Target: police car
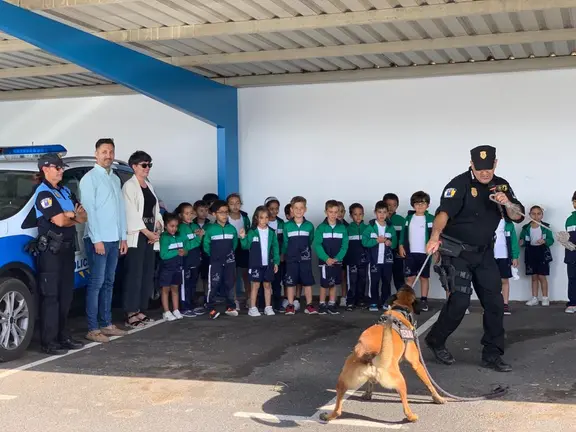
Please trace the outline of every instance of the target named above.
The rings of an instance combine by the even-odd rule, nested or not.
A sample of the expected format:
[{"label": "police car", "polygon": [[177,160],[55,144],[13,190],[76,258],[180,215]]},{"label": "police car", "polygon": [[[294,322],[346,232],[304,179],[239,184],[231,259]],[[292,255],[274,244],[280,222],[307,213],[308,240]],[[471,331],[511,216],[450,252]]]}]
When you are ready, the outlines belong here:
[{"label": "police car", "polygon": [[[0,147],[0,361],[10,361],[22,355],[29,345],[33,335],[37,308],[34,305],[36,289],[34,258],[24,250],[26,244],[37,236],[36,219],[33,197],[37,184],[34,179],[34,174],[38,172],[37,160],[44,153],[58,153],[68,166],[64,171],[62,183],[81,200],[79,189],[80,179],[94,166],[95,157],[65,157],[67,150],[63,145],[53,145],[10,147]],[[78,244],[80,250],[76,251],[75,289],[86,287],[90,274],[84,249],[84,224],[77,225]],[[113,171],[120,179],[122,185],[134,174],[126,162],[115,161],[112,167]]]}]

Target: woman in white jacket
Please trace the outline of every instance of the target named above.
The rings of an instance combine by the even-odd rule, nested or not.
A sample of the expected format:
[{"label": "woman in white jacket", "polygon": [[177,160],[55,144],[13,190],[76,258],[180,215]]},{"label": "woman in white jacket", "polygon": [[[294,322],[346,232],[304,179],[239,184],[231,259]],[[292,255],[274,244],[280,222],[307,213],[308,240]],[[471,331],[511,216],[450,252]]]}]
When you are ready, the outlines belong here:
[{"label": "woman in white jacket", "polygon": [[152,164],[151,156],[142,151],[137,151],[131,155],[128,162],[134,171],[134,176],[125,183],[122,189],[125,202],[127,222],[127,238],[128,250],[124,264],[123,297],[123,307],[126,314],[126,325],[134,328],[143,326],[152,321],[145,313],[148,307],[150,297],[153,291],[155,262],[155,250],[159,250],[159,236],[163,229],[163,222],[160,210],[159,201],[151,185],[147,180]]}]

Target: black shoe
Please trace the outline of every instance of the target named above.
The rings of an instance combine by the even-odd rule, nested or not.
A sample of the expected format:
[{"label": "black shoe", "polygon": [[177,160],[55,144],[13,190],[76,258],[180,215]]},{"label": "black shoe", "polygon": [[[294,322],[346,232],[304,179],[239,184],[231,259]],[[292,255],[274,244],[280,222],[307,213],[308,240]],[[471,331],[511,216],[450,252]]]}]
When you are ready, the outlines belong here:
[{"label": "black shoe", "polygon": [[420,302],[420,310],[424,312],[430,311],[429,310],[429,306],[427,300],[428,299],[421,299]]},{"label": "black shoe", "polygon": [[84,343],[80,341],[75,340],[71,338],[69,338],[59,342],[59,344],[62,349],[71,350],[76,350],[84,347]]},{"label": "black shoe", "polygon": [[503,361],[501,357],[498,357],[500,356],[489,359],[482,359],[482,364],[481,362],[482,367],[488,368],[500,372],[510,372],[512,371],[512,367],[508,364]]},{"label": "black shoe", "polygon": [[318,310],[318,314],[325,315],[328,313],[328,308],[326,304],[324,303],[320,303]]},{"label": "black shoe", "polygon": [[504,304],[504,315],[510,316],[511,314],[511,309],[509,305],[508,304]]},{"label": "black shoe", "polygon": [[332,305],[328,305],[327,310],[329,314],[334,315],[339,314],[339,310],[338,312],[337,307],[335,304],[330,304]]},{"label": "black shoe", "polygon": [[350,312],[355,310],[355,306],[353,305],[347,305],[345,310],[349,312]]},{"label": "black shoe", "polygon": [[68,350],[60,347],[59,345],[53,344],[49,344],[51,345],[42,346],[42,348],[41,348],[43,352],[49,355],[63,355],[68,353]]},{"label": "black shoe", "polygon": [[435,348],[426,340],[426,344],[431,351],[434,355],[437,361],[443,364],[447,365],[451,365],[456,361],[452,355],[445,347]]}]

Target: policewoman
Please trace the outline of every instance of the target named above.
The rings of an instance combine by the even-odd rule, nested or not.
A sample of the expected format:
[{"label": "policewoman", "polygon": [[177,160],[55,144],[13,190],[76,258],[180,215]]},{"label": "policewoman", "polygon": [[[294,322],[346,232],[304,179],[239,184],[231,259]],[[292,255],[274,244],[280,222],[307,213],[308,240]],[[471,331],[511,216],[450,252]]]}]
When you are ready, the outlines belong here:
[{"label": "policewoman", "polygon": [[[493,254],[495,231],[502,217],[517,224],[525,218],[517,212],[524,212],[524,207],[516,198],[508,182],[504,179],[494,175],[497,164],[496,149],[490,146],[480,146],[471,150],[471,163],[469,169],[451,180],[444,189],[434,221],[431,236],[426,247],[427,253],[439,252],[439,262],[434,269],[440,274],[444,287],[449,290],[450,295],[439,316],[426,338],[426,343],[440,363],[451,365],[455,360],[445,346],[446,339],[456,330],[462,320],[470,303],[470,297],[474,288],[484,310],[483,320],[484,334],[482,340],[482,366],[501,372],[510,372],[512,367],[501,359],[504,352],[503,302],[499,269]],[[491,194],[498,203],[490,200]]]},{"label": "policewoman", "polygon": [[75,272],[75,260],[76,224],[86,222],[86,212],[77,201],[68,188],[60,185],[66,165],[58,154],[45,154],[38,161],[40,183],[35,192],[34,200],[38,227],[38,235],[36,248],[37,258],[37,283],[40,302],[41,343],[43,352],[53,355],[65,354],[68,350],[81,348],[84,344],[71,338],[66,328],[68,315],[73,296]]}]

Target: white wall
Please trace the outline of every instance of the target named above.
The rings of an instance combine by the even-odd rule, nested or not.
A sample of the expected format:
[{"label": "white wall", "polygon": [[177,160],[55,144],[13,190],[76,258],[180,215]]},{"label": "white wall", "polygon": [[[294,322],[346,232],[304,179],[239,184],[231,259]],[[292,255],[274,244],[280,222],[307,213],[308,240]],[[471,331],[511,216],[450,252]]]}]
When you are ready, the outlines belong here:
[{"label": "white wall", "polygon": [[202,122],[143,96],[135,95],[69,99],[10,102],[0,103],[0,146],[7,146],[54,143],[63,144],[68,150],[68,156],[93,155],[95,142],[102,137],[114,138],[116,145],[116,158],[127,161],[131,153],[137,150],[144,150],[152,156],[154,164],[151,174],[151,178],[159,195],[165,202],[169,209],[173,209],[179,202],[200,199],[205,192],[217,191],[216,158],[216,129]]},{"label": "white wall", "polygon": [[[409,196],[421,188],[432,195],[432,212],[437,207],[442,189],[451,178],[467,169],[470,149],[483,143],[497,147],[499,162],[497,174],[508,180],[526,207],[539,203],[545,210],[545,220],[558,230],[563,229],[565,219],[572,210],[571,198],[576,185],[573,180],[574,126],[573,101],[576,97],[576,70],[557,71],[356,83],[244,89],[240,91],[241,138],[240,149],[240,182],[246,209],[250,211],[270,194],[279,197],[283,206],[293,195],[304,195],[309,201],[309,218],[315,223],[321,222],[324,202],[328,199],[342,200],[347,206],[356,200],[364,205],[370,218],[374,204],[387,192],[395,192],[401,197],[400,213],[404,215],[409,208]],[[551,300],[566,300],[567,281],[562,249],[557,243],[554,247],[550,281]],[[530,293],[530,281],[524,276],[518,281],[511,281],[511,299],[526,300]],[[432,297],[443,297],[443,292],[434,274]]]}]

